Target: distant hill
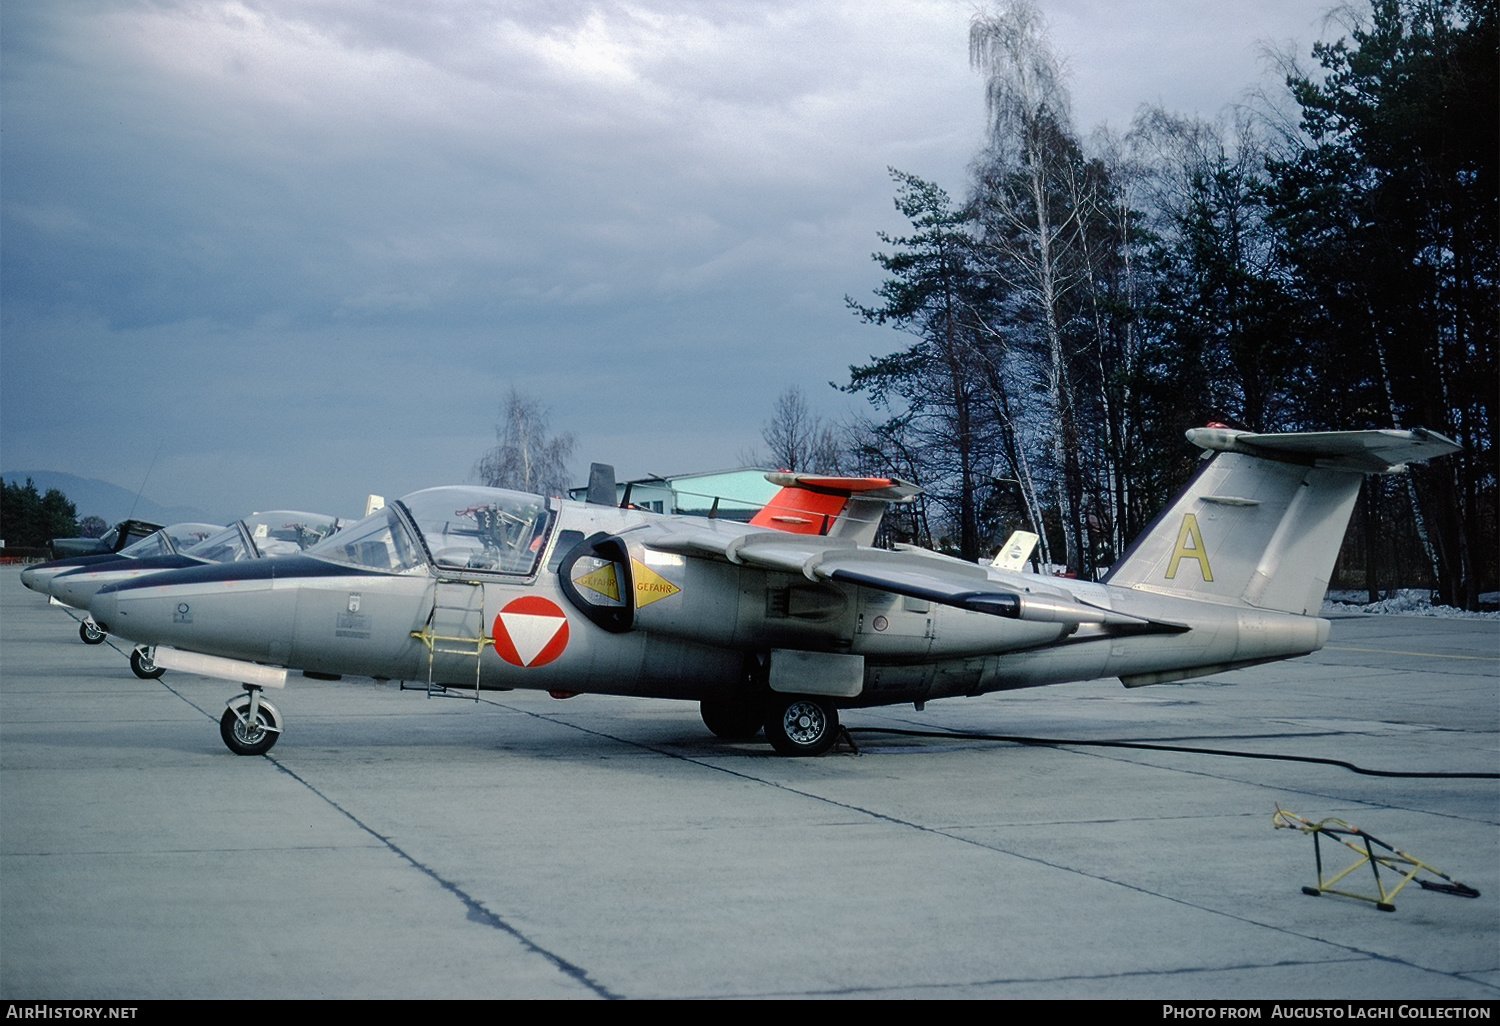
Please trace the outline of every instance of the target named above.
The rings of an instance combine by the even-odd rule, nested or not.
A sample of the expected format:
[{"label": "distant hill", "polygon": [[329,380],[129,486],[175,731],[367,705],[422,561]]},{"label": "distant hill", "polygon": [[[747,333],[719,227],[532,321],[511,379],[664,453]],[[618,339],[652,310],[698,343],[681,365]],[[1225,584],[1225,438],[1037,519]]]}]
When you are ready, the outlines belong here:
[{"label": "distant hill", "polygon": [[79,519],[96,515],[111,525],[129,517],[165,524],[187,522],[226,523],[223,519],[188,506],[164,507],[142,496],[138,501],[135,493],[107,482],[50,471],[16,471],[0,473],[0,480],[23,485],[29,477],[43,495],[52,488],[60,491],[75,505]]}]

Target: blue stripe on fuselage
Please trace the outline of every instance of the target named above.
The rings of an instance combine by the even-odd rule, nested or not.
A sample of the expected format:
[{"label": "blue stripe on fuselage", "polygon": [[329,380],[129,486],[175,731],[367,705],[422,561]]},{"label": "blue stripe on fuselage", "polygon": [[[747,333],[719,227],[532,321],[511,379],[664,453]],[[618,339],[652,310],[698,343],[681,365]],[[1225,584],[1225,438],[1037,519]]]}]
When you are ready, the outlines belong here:
[{"label": "blue stripe on fuselage", "polygon": [[309,578],[391,576],[373,569],[334,563],[310,557],[289,555],[257,560],[205,565],[147,575],[105,586],[98,594],[123,592],[140,588],[155,588],[181,584]]},{"label": "blue stripe on fuselage", "polygon": [[139,571],[162,571],[188,568],[205,565],[202,560],[178,554],[142,558],[110,556],[104,561],[66,571],[57,577],[63,577],[79,574],[132,570]]}]

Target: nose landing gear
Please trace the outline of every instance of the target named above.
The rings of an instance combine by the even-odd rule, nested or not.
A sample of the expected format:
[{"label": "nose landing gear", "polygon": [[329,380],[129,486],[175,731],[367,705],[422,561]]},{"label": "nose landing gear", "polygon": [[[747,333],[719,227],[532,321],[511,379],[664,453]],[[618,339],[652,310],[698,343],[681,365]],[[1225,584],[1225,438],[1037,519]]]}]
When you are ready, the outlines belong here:
[{"label": "nose landing gear", "polygon": [[164,667],[157,665],[154,656],[154,649],[142,646],[133,649],[130,656],[130,665],[132,670],[137,677],[148,680],[160,678],[164,672]]}]

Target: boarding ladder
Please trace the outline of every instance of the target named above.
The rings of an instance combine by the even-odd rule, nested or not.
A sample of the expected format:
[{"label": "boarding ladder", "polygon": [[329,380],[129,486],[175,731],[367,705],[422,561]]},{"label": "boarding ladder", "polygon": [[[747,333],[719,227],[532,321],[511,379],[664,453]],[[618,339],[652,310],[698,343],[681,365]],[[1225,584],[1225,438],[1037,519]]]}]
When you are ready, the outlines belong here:
[{"label": "boarding ladder", "polygon": [[[433,605],[423,629],[411,633],[426,646],[429,655],[426,690],[429,697],[469,697],[456,693],[460,689],[472,688],[474,701],[478,701],[482,654],[495,640],[486,633],[484,618],[484,589],[481,582],[456,579],[438,579],[433,586]],[[473,684],[461,683],[471,677]]]}]

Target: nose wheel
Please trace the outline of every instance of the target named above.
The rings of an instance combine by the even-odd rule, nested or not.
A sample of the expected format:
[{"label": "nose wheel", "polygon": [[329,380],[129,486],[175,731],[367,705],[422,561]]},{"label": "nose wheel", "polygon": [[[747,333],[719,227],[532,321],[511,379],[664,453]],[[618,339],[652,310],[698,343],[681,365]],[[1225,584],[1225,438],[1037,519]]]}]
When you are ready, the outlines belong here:
[{"label": "nose wheel", "polygon": [[220,722],[221,737],[228,748],[237,755],[252,756],[265,754],[274,746],[280,735],[280,715],[272,705],[261,698],[259,687],[247,686],[246,693],[230,699]]},{"label": "nose wheel", "polygon": [[90,619],[85,619],[80,622],[79,631],[81,640],[86,644],[95,645],[103,643],[106,638],[107,634]]},{"label": "nose wheel", "polygon": [[142,679],[156,679],[162,677],[165,668],[156,665],[153,653],[149,648],[141,647],[132,650],[130,657],[131,668],[135,675]]}]

